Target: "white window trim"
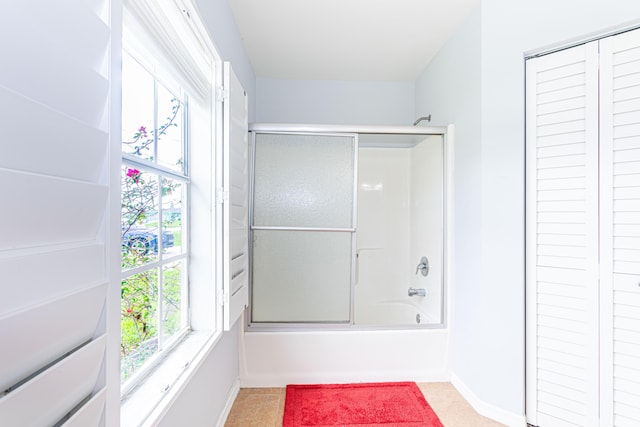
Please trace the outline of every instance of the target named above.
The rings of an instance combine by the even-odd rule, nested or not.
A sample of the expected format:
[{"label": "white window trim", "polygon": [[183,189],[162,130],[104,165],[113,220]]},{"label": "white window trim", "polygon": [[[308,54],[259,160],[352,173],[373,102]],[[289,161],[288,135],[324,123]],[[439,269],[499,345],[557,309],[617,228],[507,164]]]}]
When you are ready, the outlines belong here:
[{"label": "white window trim", "polygon": [[155,425],[164,415],[192,377],[221,336],[221,332],[201,331],[190,331],[172,350],[168,352],[147,376],[141,381],[136,384],[134,389],[126,396],[121,405],[121,425],[128,426]]},{"label": "white window trim", "polygon": [[[223,311],[219,297],[222,293],[222,285],[216,272],[212,267],[211,275],[206,283],[190,283],[190,292],[198,292],[206,296],[206,304],[214,313],[204,313],[202,308],[196,307],[190,294],[190,318],[191,330],[186,332],[178,344],[161,359],[156,368],[147,374],[128,394],[121,402],[121,425],[156,426],[183,390],[222,336]],[[223,108],[222,103],[216,100],[215,89],[222,86],[223,78],[223,70],[222,61],[208,33],[191,0],[175,0],[181,9],[190,11],[188,25],[212,59],[213,69],[210,98],[211,102],[211,120],[212,130],[210,140],[214,142],[210,148],[211,165],[208,195],[209,206],[199,206],[213,216],[215,211],[215,190],[217,186],[215,173],[217,148],[222,142],[222,124]],[[209,221],[212,226],[209,251],[210,255],[210,265],[215,265],[217,246],[216,238],[218,233],[216,219],[212,216]],[[197,156],[197,150],[192,143],[190,156]],[[193,181],[199,171],[191,169],[190,177]],[[192,213],[199,207],[191,207]],[[162,75],[157,79],[163,83]],[[195,279],[194,274],[190,273],[190,278]],[[190,221],[189,226],[193,226],[194,221]]]}]

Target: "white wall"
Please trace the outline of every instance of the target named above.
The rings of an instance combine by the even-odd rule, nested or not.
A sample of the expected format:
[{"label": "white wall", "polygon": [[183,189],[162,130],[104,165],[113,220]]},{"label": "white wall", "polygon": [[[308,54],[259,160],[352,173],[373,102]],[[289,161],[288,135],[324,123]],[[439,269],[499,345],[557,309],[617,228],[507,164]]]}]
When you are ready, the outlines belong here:
[{"label": "white wall", "polygon": [[[410,275],[410,285],[415,288],[426,288],[427,294],[425,298],[416,298],[429,317],[431,322],[440,322],[445,320],[442,316],[443,299],[442,285],[445,274],[443,260],[443,204],[445,200],[443,196],[444,171],[443,152],[443,138],[439,136],[430,136],[412,149],[410,153],[410,231],[410,250],[408,271]],[[428,258],[430,269],[426,277],[416,271],[417,266],[424,255]]]},{"label": "white wall", "polygon": [[452,370],[480,400],[515,414],[524,414],[524,59],[524,52],[571,39],[579,38],[628,22],[630,18],[640,16],[640,3],[634,0],[569,0],[561,2],[549,0],[514,2],[510,0],[482,0],[481,10],[476,11],[426,70],[417,83],[416,110],[419,115],[433,113],[435,123],[451,122],[456,124],[455,257],[455,281]]},{"label": "white wall", "polygon": [[[444,272],[442,266],[442,195],[443,173],[442,136],[431,136],[413,148],[380,148],[360,147],[358,153],[358,203],[356,281],[354,302],[356,325],[366,325],[415,324],[415,310],[410,310],[410,304],[416,304],[428,315],[428,319],[423,316],[422,322],[438,323],[441,319],[442,296],[441,287]],[[431,270],[427,277],[415,273],[422,256],[427,256],[431,265]],[[407,297],[408,287],[427,289],[427,297]],[[399,307],[379,306],[382,301],[407,304]]]},{"label": "white wall", "polygon": [[[239,351],[238,337],[242,326],[240,321],[229,331],[224,334],[171,406],[159,424],[163,426],[172,426],[185,425],[192,426],[215,425],[223,411],[229,395],[239,377],[238,359]],[[196,4],[222,59],[231,61],[235,72],[248,94],[250,121],[255,114],[255,76],[245,51],[226,0],[205,1],[195,0]]]},{"label": "white wall", "polygon": [[414,82],[364,82],[342,81],[284,80],[258,78],[256,85],[257,92],[256,103],[256,122],[269,123],[353,124],[380,125],[411,125],[415,119],[414,110]]},{"label": "white wall", "polygon": [[355,286],[354,309],[355,323],[358,325],[406,323],[389,317],[390,313],[382,311],[379,305],[381,301],[408,299],[407,294],[411,277],[409,253],[410,245],[410,158],[411,150],[407,148],[360,148],[358,154],[358,217],[356,238],[358,255],[357,266],[357,281]]}]

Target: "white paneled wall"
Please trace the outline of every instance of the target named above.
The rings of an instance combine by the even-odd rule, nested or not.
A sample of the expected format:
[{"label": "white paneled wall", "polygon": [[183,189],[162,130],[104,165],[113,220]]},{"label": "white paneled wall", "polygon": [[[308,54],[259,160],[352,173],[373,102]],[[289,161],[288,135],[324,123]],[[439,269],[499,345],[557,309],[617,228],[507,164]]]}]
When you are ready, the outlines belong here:
[{"label": "white paneled wall", "polygon": [[58,424],[70,426],[105,425],[106,381],[104,364],[108,337],[105,312],[108,283],[105,223],[107,219],[109,131],[111,42],[110,9],[112,2],[105,0],[50,2],[28,0],[6,4],[0,17],[0,50],[4,59],[0,72],[0,126],[3,130],[0,140],[0,177],[2,181],[0,217],[0,292],[0,420],[2,425],[43,426]]}]

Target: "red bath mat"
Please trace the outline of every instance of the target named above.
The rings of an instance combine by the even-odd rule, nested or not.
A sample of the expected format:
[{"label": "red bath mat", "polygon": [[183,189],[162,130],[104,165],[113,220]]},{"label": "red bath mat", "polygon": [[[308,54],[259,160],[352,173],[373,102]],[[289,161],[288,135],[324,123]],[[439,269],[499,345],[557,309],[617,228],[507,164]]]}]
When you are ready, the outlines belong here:
[{"label": "red bath mat", "polygon": [[283,423],[283,427],[325,427],[329,426],[374,427],[388,426],[403,427],[443,427],[438,418],[424,398],[420,390],[414,382],[393,382],[385,383],[332,384],[320,385],[287,385]]}]

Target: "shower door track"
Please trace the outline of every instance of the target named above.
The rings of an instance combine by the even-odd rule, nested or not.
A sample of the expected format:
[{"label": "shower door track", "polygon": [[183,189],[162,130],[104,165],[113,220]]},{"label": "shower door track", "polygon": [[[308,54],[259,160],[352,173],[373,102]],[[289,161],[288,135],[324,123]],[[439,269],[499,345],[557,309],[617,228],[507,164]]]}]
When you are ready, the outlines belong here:
[{"label": "shower door track", "polygon": [[276,133],[284,132],[293,133],[319,133],[333,134],[337,133],[358,134],[389,134],[412,135],[423,135],[427,136],[432,135],[447,135],[447,127],[443,126],[420,126],[366,125],[304,124],[260,123],[249,123],[249,132]]}]

